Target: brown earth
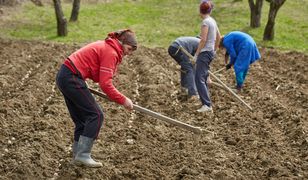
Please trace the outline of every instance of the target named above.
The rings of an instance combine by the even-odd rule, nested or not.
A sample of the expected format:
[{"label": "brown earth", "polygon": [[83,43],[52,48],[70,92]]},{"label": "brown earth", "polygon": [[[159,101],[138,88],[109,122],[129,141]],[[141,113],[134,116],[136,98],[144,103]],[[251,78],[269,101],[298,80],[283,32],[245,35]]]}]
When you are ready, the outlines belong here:
[{"label": "brown earth", "polygon": [[[212,98],[214,105],[214,114],[200,114],[195,111],[200,105],[188,103],[179,96],[179,68],[169,56],[164,48],[153,49],[142,47],[131,57],[124,60],[115,82],[118,89],[139,105],[189,124],[204,128],[205,132],[200,136],[137,112],[128,112],[121,107],[98,97],[96,98],[104,109],[105,117],[104,126],[93,149],[93,157],[103,163],[104,168],[88,169],[70,165],[73,125],[61,95],[55,85],[55,77],[62,60],[81,45],[68,45],[30,41],[21,41],[0,39],[0,164],[0,179],[308,179],[308,131],[307,112],[308,106],[307,87],[308,56],[294,52],[281,52],[271,49],[261,49],[263,59],[252,66],[247,78],[245,89],[241,96],[254,110],[250,111],[224,90],[214,86],[210,88]],[[222,73],[218,76],[231,87],[234,82],[233,70]],[[222,54],[212,63],[212,71],[223,68]],[[98,87],[92,83],[91,87]]]}]

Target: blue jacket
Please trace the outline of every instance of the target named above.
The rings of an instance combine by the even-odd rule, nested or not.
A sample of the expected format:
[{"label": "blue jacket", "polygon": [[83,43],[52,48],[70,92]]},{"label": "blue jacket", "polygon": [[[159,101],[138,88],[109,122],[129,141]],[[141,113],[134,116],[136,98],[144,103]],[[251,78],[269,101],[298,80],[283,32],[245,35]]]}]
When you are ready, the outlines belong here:
[{"label": "blue jacket", "polygon": [[249,69],[249,65],[261,58],[261,56],[259,52],[255,42],[252,37],[245,33],[238,31],[233,31],[224,36],[223,41],[223,46],[226,48],[227,52],[230,56],[230,63],[234,65],[234,69],[236,73],[247,70]]}]

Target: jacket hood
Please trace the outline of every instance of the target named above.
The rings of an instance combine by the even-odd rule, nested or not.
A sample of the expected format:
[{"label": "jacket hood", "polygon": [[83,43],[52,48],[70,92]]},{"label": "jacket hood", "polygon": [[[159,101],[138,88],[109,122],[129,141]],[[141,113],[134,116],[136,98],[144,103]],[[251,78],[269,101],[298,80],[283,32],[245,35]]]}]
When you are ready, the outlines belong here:
[{"label": "jacket hood", "polygon": [[118,40],[113,38],[107,38],[106,37],[105,42],[113,48],[117,53],[119,57],[119,61],[121,62],[124,55],[123,47],[122,46]]}]

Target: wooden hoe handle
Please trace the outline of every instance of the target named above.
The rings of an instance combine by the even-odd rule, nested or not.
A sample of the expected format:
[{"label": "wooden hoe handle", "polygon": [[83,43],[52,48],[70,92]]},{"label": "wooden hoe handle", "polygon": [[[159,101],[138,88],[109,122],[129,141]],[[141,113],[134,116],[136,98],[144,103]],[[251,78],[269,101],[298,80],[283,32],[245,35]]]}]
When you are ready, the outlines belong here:
[{"label": "wooden hoe handle", "polygon": [[[140,112],[151,116],[160,120],[164,121],[182,128],[193,132],[197,134],[200,134],[202,131],[203,130],[199,127],[195,127],[177,120],[170,118],[166,116],[162,115],[158,113],[145,108],[134,104],[133,107],[133,109]],[[107,95],[105,95],[105,94],[90,88],[89,87],[90,92],[103,98],[108,99]]]}]

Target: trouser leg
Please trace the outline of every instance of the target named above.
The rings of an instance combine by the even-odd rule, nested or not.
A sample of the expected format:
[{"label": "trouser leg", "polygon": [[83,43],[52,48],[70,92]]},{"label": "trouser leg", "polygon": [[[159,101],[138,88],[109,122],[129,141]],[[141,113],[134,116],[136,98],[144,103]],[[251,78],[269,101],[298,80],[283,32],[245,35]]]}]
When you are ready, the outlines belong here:
[{"label": "trouser leg", "polygon": [[248,71],[248,68],[247,70],[241,71],[235,73],[236,77],[236,80],[237,88],[242,88],[243,85]]},{"label": "trouser leg", "polygon": [[74,133],[74,141],[78,141],[80,136],[81,135],[83,134],[85,121],[81,112],[77,113],[75,113],[79,111],[79,110],[72,101],[68,98],[64,96],[65,102],[75,126]]},{"label": "trouser leg", "polygon": [[72,73],[66,66],[62,66],[58,74],[57,78],[57,82],[58,86],[65,98],[71,116],[76,126],[75,133],[76,134],[74,139],[78,142],[78,137],[81,135],[91,138],[96,139],[98,135],[103,122],[103,113],[101,109],[95,100],[93,96],[87,87],[83,79]]},{"label": "trouser leg", "polygon": [[194,68],[189,59],[178,47],[169,46],[168,51],[169,55],[181,66],[181,79],[180,77],[181,86],[187,88],[188,90],[188,96],[197,95],[197,92],[194,78],[195,74],[195,72]]},{"label": "trouser leg", "polygon": [[211,106],[211,102],[208,88],[207,81],[208,75],[209,66],[213,58],[213,54],[211,52],[207,52],[207,51],[199,54],[196,64],[196,74],[195,79],[196,85],[202,105],[206,105],[210,107]]},{"label": "trouser leg", "polygon": [[188,95],[190,96],[197,95],[197,91],[195,83],[195,71],[193,66],[189,60],[188,57],[183,57],[183,59],[180,65],[181,65],[182,70],[186,72],[183,76],[183,80],[188,90]]}]

